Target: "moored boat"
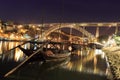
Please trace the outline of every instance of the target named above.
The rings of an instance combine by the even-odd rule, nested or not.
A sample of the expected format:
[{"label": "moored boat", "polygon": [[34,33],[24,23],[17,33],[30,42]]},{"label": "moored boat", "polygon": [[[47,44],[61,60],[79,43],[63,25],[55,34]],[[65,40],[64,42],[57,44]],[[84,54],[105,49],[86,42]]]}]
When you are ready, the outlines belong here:
[{"label": "moored boat", "polygon": [[96,49],[102,49],[104,46],[102,44],[98,43],[88,43],[88,45],[87,46],[93,49],[95,48]]},{"label": "moored boat", "polygon": [[[39,52],[30,59],[30,61],[38,61],[39,60],[44,61],[48,61],[53,60],[62,59],[67,57],[71,55],[71,52],[67,50],[54,49],[50,49],[49,47],[49,49],[43,48],[43,50]],[[29,57],[29,56],[33,54],[36,50],[26,49],[22,48],[20,45],[19,47],[23,52],[25,55]]]}]

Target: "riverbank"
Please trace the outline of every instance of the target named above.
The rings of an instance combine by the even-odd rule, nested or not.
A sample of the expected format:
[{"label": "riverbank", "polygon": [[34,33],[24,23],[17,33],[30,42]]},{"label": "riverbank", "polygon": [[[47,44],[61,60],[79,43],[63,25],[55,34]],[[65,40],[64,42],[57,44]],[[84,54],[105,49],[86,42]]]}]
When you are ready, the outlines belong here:
[{"label": "riverbank", "polygon": [[112,80],[120,80],[120,47],[107,47],[109,48],[104,48],[103,50],[105,53],[107,58],[108,64],[109,64],[112,76]]}]

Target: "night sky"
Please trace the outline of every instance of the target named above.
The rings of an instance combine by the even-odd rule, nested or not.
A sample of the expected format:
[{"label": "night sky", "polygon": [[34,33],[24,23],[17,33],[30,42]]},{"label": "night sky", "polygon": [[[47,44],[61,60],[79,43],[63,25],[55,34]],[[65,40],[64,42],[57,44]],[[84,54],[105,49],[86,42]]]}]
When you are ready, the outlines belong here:
[{"label": "night sky", "polygon": [[0,0],[0,19],[7,21],[12,21],[22,23],[41,23],[43,21],[44,23],[49,22],[103,22],[116,21],[120,21],[120,0]]}]

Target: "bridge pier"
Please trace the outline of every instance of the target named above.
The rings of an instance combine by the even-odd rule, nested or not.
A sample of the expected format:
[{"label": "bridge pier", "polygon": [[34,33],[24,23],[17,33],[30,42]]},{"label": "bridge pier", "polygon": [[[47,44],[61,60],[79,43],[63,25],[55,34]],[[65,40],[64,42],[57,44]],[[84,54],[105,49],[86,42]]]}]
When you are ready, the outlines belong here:
[{"label": "bridge pier", "polygon": [[96,27],[96,38],[100,37],[99,36],[99,27]]},{"label": "bridge pier", "polygon": [[70,28],[70,36],[69,40],[72,44],[72,25]]},{"label": "bridge pier", "polygon": [[115,29],[115,34],[119,33],[118,32],[118,26],[116,26]]}]

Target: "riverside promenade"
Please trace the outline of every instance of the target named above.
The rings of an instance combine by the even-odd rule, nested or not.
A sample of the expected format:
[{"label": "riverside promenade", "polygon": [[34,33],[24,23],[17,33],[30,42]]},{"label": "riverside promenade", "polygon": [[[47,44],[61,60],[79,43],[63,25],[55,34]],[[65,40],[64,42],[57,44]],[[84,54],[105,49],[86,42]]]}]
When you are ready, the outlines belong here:
[{"label": "riverside promenade", "polygon": [[108,64],[110,68],[111,76],[111,80],[120,80],[120,47],[118,46],[114,46],[116,47],[109,47],[103,48],[104,53],[105,52]]}]

